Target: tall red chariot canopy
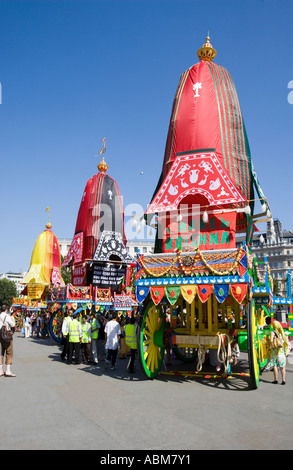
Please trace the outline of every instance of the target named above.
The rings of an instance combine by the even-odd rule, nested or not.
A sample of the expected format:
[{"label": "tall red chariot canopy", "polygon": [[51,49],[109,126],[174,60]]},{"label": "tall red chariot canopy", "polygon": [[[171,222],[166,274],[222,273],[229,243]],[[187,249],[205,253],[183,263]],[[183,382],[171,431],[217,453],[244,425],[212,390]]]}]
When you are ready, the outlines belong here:
[{"label": "tall red chariot canopy", "polygon": [[85,187],[78,212],[73,240],[63,264],[81,265],[92,261],[109,261],[114,256],[122,262],[126,262],[130,261],[126,247],[127,241],[124,230],[124,212],[121,195],[116,181],[106,173],[108,167],[104,160],[98,166],[99,172],[89,179]]},{"label": "tall red chariot canopy", "polygon": [[206,44],[197,52],[201,62],[195,64],[182,74],[175,96],[169,126],[166,144],[162,172],[154,196],[154,198],[171,168],[177,156],[197,152],[213,151],[222,167],[229,176],[244,200],[249,201],[252,211],[254,206],[254,185],[258,193],[260,199],[265,198],[259,185],[253,166],[245,127],[235,86],[229,72],[223,67],[212,62],[217,52],[212,48],[208,36]]}]

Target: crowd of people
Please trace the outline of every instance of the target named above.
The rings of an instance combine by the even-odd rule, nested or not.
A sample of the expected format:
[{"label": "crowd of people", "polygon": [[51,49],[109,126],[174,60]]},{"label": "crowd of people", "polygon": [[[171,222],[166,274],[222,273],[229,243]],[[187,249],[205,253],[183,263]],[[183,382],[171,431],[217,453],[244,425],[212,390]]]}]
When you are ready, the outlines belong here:
[{"label": "crowd of people", "polygon": [[47,313],[38,314],[27,311],[23,319],[22,329],[23,335],[24,333],[25,338],[34,337],[49,338],[49,319],[46,314]]},{"label": "crowd of people", "polygon": [[[106,316],[92,312],[87,316],[82,309],[75,310],[69,308],[64,314],[62,325],[62,346],[61,359],[69,364],[97,364],[104,361],[105,369],[115,370],[118,354],[121,360],[128,357],[127,369],[129,373],[135,373],[135,363],[137,352],[137,321],[135,316],[128,317],[120,316],[114,311]],[[266,325],[270,330],[267,343],[270,355],[268,365],[273,371],[274,377],[273,384],[278,384],[279,369],[281,373],[281,384],[286,385],[286,358],[290,350],[290,344],[280,323],[270,317],[266,317]],[[9,331],[14,332],[15,328],[15,319],[6,305],[2,305],[0,316],[0,341],[1,345],[0,368],[0,376],[13,377],[17,376],[10,371],[13,359],[13,334],[10,340],[5,338],[2,334],[2,327]],[[27,313],[23,321],[23,333],[26,338],[33,336],[44,338],[49,336],[48,319],[47,314],[35,315]],[[163,340],[167,356],[167,364],[171,363],[171,343],[172,329],[169,325],[164,334]],[[232,358],[234,365],[239,355],[239,349],[235,350],[237,343],[237,335],[231,335],[232,341]],[[4,372],[4,362],[7,368]]]},{"label": "crowd of people", "polygon": [[114,311],[107,317],[93,313],[80,315],[80,310],[69,309],[65,313],[62,325],[62,343],[63,347],[60,358],[70,364],[97,364],[104,361],[106,369],[110,367],[113,371],[116,367],[118,353],[123,360],[128,354],[130,358],[127,368],[130,374],[134,372],[135,359],[137,351],[137,326],[135,316],[125,319],[123,315],[120,316]]}]

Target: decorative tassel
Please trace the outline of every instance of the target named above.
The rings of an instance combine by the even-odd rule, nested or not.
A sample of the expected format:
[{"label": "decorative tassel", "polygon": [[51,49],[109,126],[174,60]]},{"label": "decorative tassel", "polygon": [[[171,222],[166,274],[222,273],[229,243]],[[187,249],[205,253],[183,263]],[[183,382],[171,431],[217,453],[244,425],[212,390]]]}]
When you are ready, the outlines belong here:
[{"label": "decorative tassel", "polygon": [[267,217],[269,217],[269,219],[272,215],[269,209],[267,211]]},{"label": "decorative tassel", "polygon": [[263,244],[264,242],[264,238],[262,234],[259,239],[260,243]]},{"label": "decorative tassel", "polygon": [[262,211],[265,212],[267,211],[267,206],[264,202],[261,207],[262,207]]},{"label": "decorative tassel", "polygon": [[207,223],[208,221],[208,215],[206,211],[205,212],[204,210],[202,219],[204,223]]},{"label": "decorative tassel", "polygon": [[251,209],[249,205],[245,207],[244,211],[246,214],[251,215]]}]

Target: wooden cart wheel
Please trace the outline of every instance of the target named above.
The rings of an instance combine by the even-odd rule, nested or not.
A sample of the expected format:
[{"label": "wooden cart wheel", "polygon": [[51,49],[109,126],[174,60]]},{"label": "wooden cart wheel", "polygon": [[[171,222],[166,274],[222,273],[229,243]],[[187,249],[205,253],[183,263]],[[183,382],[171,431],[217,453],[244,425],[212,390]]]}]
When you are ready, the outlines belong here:
[{"label": "wooden cart wheel", "polygon": [[253,299],[249,304],[247,319],[247,330],[248,352],[248,358],[250,373],[250,382],[252,389],[258,388],[259,384],[260,369],[259,364],[259,342],[257,325],[257,321],[255,305]]},{"label": "wooden cart wheel", "polygon": [[15,327],[16,331],[21,331],[23,322],[22,314],[21,311],[17,311],[13,316],[15,320]]},{"label": "wooden cart wheel", "polygon": [[61,311],[57,311],[51,315],[49,325],[49,331],[52,338],[55,341],[59,344],[61,344],[62,340],[62,330],[63,316],[63,312]]},{"label": "wooden cart wheel", "polygon": [[164,314],[160,305],[156,306],[152,301],[148,301],[143,309],[141,317],[141,323],[138,329],[138,353],[141,366],[143,371],[148,378],[152,379],[158,374],[161,368],[164,357],[164,352],[163,337],[165,326]]}]

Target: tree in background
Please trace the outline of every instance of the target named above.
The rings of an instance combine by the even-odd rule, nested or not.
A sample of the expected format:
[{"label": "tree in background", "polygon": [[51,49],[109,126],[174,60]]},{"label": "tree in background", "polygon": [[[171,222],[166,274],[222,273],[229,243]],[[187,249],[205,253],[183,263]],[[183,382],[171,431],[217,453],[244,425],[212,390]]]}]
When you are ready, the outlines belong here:
[{"label": "tree in background", "polygon": [[1,307],[4,304],[11,307],[13,298],[17,296],[17,291],[16,286],[14,282],[4,278],[0,280],[0,303]]},{"label": "tree in background", "polygon": [[277,279],[274,278],[273,281],[273,293],[275,296],[279,294],[280,290],[280,285]]},{"label": "tree in background", "polygon": [[[71,283],[71,268],[69,268],[65,266],[61,266],[61,271],[61,275],[63,280],[65,284],[66,285],[70,283]],[[64,256],[61,256],[61,265],[62,265],[63,262],[65,258]]]}]

